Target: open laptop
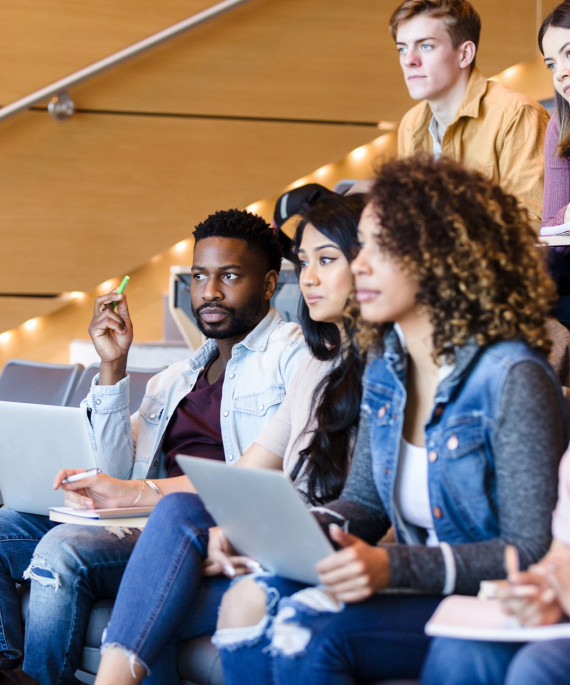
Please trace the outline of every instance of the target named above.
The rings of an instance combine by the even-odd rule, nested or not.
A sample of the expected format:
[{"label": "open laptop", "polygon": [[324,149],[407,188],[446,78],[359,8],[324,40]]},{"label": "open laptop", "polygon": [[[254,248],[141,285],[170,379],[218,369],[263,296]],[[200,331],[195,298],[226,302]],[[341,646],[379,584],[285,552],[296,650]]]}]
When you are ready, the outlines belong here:
[{"label": "open laptop", "polygon": [[79,408],[0,401],[0,491],[5,507],[22,512],[47,515],[51,506],[63,506],[64,494],[62,490],[54,491],[52,487],[55,476],[60,469],[67,468],[87,469],[96,466],[84,414]]},{"label": "open laptop", "polygon": [[291,482],[283,472],[274,470],[242,468],[211,460],[178,455],[177,460],[181,468],[189,477],[210,513],[239,553],[249,556],[256,560],[266,569],[287,578],[310,584],[318,584],[318,578],[315,568],[316,563],[334,551],[332,545],[308,509]]}]

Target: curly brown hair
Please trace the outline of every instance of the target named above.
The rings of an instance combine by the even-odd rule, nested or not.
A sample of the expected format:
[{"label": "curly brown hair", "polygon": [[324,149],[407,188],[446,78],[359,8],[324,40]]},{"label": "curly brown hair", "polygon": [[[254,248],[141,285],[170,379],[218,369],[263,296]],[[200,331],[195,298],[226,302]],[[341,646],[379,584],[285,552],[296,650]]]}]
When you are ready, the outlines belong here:
[{"label": "curly brown hair", "polygon": [[[545,269],[544,261],[536,246],[536,234],[530,223],[527,211],[511,196],[476,172],[467,170],[454,161],[444,158],[437,160],[427,155],[416,156],[389,162],[380,167],[369,195],[369,201],[381,225],[378,239],[380,247],[396,259],[403,270],[418,280],[417,304],[427,307],[433,327],[434,359],[454,361],[454,348],[465,345],[472,337],[480,347],[502,340],[519,339],[546,355],[551,347],[545,328],[545,321],[555,297],[555,288]],[[359,318],[357,322],[358,340],[363,349],[381,348],[386,324],[370,324]],[[355,308],[353,303],[348,306],[347,314],[354,318]]]}]

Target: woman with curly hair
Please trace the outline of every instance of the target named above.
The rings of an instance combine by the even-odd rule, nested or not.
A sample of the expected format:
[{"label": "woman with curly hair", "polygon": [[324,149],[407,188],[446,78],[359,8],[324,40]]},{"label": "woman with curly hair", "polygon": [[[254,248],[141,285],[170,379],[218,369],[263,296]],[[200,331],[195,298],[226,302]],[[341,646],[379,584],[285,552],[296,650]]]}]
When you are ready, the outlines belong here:
[{"label": "woman with curly hair", "polygon": [[[481,580],[504,577],[503,560],[506,544],[516,545],[523,568],[542,557],[550,543],[549,517],[555,503],[557,466],[567,441],[561,388],[545,359],[549,346],[544,327],[554,290],[534,246],[535,238],[525,210],[498,187],[449,160],[415,157],[388,163],[380,169],[359,225],[361,249],[352,266],[360,308],[359,341],[368,352],[358,436],[351,469],[341,497],[315,512],[338,550],[318,563],[319,588],[305,588],[284,579],[269,576],[237,583],[224,597],[215,641],[221,649],[226,685],[246,681],[332,685],[396,677],[417,678],[429,643],[423,625],[446,593],[476,594]],[[375,544],[393,526],[396,543]]]}]

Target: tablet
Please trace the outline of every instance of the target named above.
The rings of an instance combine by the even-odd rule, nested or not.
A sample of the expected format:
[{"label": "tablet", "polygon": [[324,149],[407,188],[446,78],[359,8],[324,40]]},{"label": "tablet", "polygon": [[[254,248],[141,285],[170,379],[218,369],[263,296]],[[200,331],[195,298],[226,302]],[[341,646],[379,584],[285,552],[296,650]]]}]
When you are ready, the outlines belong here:
[{"label": "tablet", "polygon": [[289,579],[309,584],[317,584],[319,580],[314,565],[334,551],[331,543],[287,476],[281,471],[266,469],[254,469],[228,465],[222,462],[193,457],[178,455],[177,460],[182,469],[190,479],[211,515],[237,551],[258,561],[264,569]]}]

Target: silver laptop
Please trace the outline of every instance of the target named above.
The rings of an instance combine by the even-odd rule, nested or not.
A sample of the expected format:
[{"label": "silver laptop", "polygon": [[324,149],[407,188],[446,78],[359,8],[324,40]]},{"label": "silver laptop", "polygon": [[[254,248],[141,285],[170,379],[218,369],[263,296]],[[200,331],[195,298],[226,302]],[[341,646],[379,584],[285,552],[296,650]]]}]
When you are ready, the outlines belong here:
[{"label": "silver laptop", "polygon": [[316,563],[333,552],[333,547],[286,475],[281,471],[262,469],[241,468],[210,460],[178,455],[177,460],[181,468],[188,476],[217,524],[222,528],[236,550],[255,559],[267,570],[287,578],[310,584],[318,584],[318,578],[315,568]]},{"label": "silver laptop", "polygon": [[54,477],[60,469],[67,468],[87,469],[96,466],[84,413],[79,408],[0,401],[0,491],[5,507],[22,512],[47,515],[51,506],[63,506],[64,495],[62,490],[53,491]]}]

